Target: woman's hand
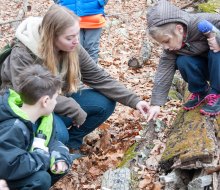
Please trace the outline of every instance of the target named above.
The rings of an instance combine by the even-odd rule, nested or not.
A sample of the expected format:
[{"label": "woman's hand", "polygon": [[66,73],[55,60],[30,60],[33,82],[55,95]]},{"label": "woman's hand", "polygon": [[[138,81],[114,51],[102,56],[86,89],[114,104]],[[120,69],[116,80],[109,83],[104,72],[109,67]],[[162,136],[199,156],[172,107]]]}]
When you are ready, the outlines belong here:
[{"label": "woman's hand", "polygon": [[157,118],[160,112],[160,106],[151,106],[148,112],[148,117],[147,122],[148,122],[153,119],[154,120]]},{"label": "woman's hand", "polygon": [[144,101],[139,101],[136,105],[136,109],[139,110],[142,115],[147,119],[147,114],[149,110],[150,107],[148,103]]},{"label": "woman's hand", "polygon": [[213,50],[214,54],[215,53],[220,51],[220,46],[217,41],[215,36],[207,39],[209,47],[210,47],[210,50]]}]

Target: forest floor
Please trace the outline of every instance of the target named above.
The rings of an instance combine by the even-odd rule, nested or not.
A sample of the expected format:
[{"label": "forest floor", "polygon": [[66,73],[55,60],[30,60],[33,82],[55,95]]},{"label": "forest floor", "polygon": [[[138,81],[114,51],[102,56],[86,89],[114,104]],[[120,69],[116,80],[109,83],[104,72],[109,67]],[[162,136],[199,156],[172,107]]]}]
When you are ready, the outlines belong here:
[{"label": "forest floor", "polygon": [[[106,26],[103,30],[99,57],[99,64],[111,74],[116,79],[122,82],[128,88],[136,93],[146,101],[150,101],[153,84],[153,80],[158,63],[161,50],[161,46],[148,37],[146,30],[147,30],[146,11],[147,7],[151,6],[151,0],[109,0],[108,4],[105,9],[107,22]],[[103,173],[109,169],[117,168],[123,158],[125,152],[135,142],[135,138],[146,123],[145,119],[136,111],[117,103],[116,110],[112,116],[91,135],[85,138],[85,149],[90,152],[89,156],[83,158],[75,161],[69,174],[59,182],[53,186],[52,190],[65,189],[94,189],[96,190],[101,189],[101,182]],[[159,184],[158,175],[158,162],[165,146],[166,136],[163,131],[158,134],[159,138],[153,140],[153,148],[146,162],[155,162],[154,167],[145,167],[140,170],[139,185],[139,189],[155,189],[163,189]],[[0,0],[0,23],[11,20],[16,20],[19,13],[22,9],[25,1],[19,0]],[[162,121],[169,127],[174,119],[178,110],[181,106],[181,102],[177,100],[171,100],[164,106],[158,119]],[[36,1],[30,0],[28,2],[30,10],[26,13],[25,17],[32,16],[42,16],[54,2],[47,0],[40,0]],[[151,55],[149,59],[141,68],[133,69],[128,66],[128,59],[135,58],[139,59],[141,55],[141,48],[146,41],[151,47]],[[14,22],[8,24],[0,25],[0,47],[2,47],[14,36],[15,26]],[[187,0],[173,0],[172,2],[178,6],[184,6],[192,1]]]}]

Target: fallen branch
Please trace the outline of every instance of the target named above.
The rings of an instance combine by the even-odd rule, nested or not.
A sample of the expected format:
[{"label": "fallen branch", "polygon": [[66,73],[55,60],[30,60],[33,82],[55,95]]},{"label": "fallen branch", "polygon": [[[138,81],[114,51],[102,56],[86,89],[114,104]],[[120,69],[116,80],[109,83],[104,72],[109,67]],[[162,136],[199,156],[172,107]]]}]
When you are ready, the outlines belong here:
[{"label": "fallen branch", "polygon": [[[28,0],[23,0],[23,8],[19,11],[18,16],[17,15],[18,20],[22,20],[24,18],[27,11],[28,10],[31,8],[28,6]],[[14,26],[16,29],[19,24],[19,22],[15,22],[14,25]]]},{"label": "fallen branch", "polygon": [[105,17],[108,17],[120,15],[127,15],[125,14],[130,15],[131,13],[138,12],[146,11],[146,9],[140,9],[138,10],[134,10],[127,12],[121,13],[107,14],[106,13]]},{"label": "fallen branch", "polygon": [[14,24],[15,28],[17,27],[20,21],[22,21],[26,13],[26,12],[31,10],[31,8],[28,4],[28,0],[23,0],[23,5],[22,9],[18,12],[17,19],[11,20],[0,22],[0,26],[3,25],[12,23],[16,23]]},{"label": "fallen branch", "polygon": [[212,174],[216,172],[219,172],[220,170],[220,165],[215,166],[217,167],[212,168],[208,168],[205,170],[207,174]]},{"label": "fallen branch", "polygon": [[190,6],[199,1],[200,0],[195,0],[181,7],[181,9],[184,9]]},{"label": "fallen branch", "polygon": [[0,25],[10,24],[10,23],[22,21],[22,19],[14,19],[16,20],[12,20],[1,22],[0,21]]}]

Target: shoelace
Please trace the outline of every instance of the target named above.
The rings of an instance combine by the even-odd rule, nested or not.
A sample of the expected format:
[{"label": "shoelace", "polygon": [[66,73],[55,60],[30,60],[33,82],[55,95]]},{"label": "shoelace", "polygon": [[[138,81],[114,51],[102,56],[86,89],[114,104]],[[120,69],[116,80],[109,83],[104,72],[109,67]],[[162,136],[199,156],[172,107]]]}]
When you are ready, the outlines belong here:
[{"label": "shoelace", "polygon": [[199,93],[192,93],[191,98],[190,96],[189,100],[192,100],[198,97],[198,100],[200,96]]},{"label": "shoelace", "polygon": [[220,95],[214,94],[209,94],[209,95],[205,97],[207,98],[205,98],[207,102],[208,105],[212,106],[218,99],[219,97],[220,99]]}]

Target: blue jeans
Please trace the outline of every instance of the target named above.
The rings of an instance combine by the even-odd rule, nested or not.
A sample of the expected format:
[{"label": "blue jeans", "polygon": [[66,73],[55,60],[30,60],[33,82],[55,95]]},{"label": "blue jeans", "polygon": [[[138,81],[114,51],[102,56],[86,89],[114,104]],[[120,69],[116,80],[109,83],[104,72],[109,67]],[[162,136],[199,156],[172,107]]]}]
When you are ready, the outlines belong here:
[{"label": "blue jeans", "polygon": [[82,29],[84,28],[80,29],[80,42],[81,44],[91,57],[95,62],[96,63],[98,63],[98,58],[99,48],[100,38],[102,30],[102,28],[86,29]]},{"label": "blue jeans", "polygon": [[210,85],[210,93],[219,94],[220,94],[220,52],[214,53],[213,51],[209,51],[207,56],[181,56],[183,55],[178,56],[176,61],[177,67],[179,70],[183,78],[188,84],[188,88],[190,92],[195,93],[201,93],[207,91],[208,87],[209,86],[207,81],[209,81]]},{"label": "blue jeans", "polygon": [[72,119],[67,117],[64,117],[59,115],[55,115],[56,129],[57,136],[59,140],[71,148],[78,149],[82,145],[83,139],[86,135],[90,133],[105,121],[108,119],[108,118],[113,112],[115,108],[116,102],[108,98],[97,91],[93,89],[84,89],[77,93],[72,94],[72,98],[76,101],[87,114],[87,116],[86,120],[79,128],[75,126],[71,127],[71,129],[67,131],[67,127],[69,127],[72,123]]}]

